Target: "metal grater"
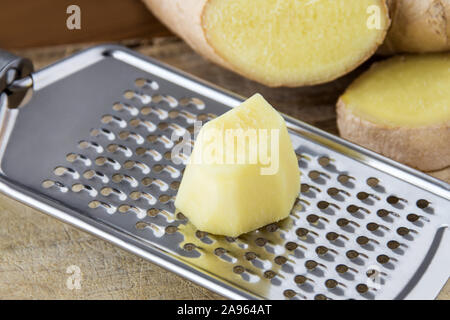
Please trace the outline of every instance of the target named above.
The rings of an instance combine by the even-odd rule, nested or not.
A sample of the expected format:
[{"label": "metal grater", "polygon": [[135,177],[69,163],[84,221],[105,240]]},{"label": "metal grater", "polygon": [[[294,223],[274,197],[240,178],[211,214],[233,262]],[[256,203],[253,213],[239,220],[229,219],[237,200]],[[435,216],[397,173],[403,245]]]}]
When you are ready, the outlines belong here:
[{"label": "metal grater", "polygon": [[122,47],[105,45],[86,50],[11,84],[8,93],[33,85],[33,97],[21,109],[8,109],[8,95],[1,94],[0,154],[1,158],[0,188],[2,192],[26,204],[100,237],[229,298],[240,299],[433,299],[449,277],[450,257],[450,237],[448,229],[450,218],[450,185],[340,139],[292,118],[285,116],[301,170],[301,194],[289,218],[236,238],[212,235],[195,229],[181,213],[177,213],[173,205],[184,167],[174,164],[169,153],[176,142],[171,140],[172,133],[181,134],[191,129],[195,120],[207,121],[242,103],[242,98]]}]

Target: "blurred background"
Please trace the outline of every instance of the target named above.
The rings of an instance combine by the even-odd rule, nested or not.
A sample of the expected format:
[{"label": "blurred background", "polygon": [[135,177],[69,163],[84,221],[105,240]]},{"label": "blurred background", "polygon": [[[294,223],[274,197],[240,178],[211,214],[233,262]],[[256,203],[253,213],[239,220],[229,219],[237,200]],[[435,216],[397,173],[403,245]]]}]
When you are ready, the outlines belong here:
[{"label": "blurred background", "polygon": [[[0,17],[0,46],[5,49],[18,49],[86,42],[97,42],[118,41],[126,39],[149,39],[171,35],[169,31],[154,17],[140,0],[79,0],[75,1],[65,0],[23,0],[19,1],[3,0],[1,4]],[[65,26],[68,15],[66,12],[67,6],[77,4],[82,10],[82,30],[68,30]]]}]

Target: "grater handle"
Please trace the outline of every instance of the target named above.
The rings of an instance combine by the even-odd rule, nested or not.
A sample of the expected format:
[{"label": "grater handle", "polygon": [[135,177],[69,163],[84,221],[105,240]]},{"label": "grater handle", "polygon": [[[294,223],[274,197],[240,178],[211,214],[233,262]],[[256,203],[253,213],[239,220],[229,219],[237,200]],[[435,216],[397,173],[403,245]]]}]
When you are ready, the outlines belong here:
[{"label": "grater handle", "polygon": [[30,86],[19,85],[21,86],[14,85],[16,81],[20,81],[27,78],[31,80],[29,77],[34,68],[32,62],[28,59],[17,56],[9,52],[0,49],[0,94],[5,93],[8,97],[8,108],[17,108],[22,102]]}]

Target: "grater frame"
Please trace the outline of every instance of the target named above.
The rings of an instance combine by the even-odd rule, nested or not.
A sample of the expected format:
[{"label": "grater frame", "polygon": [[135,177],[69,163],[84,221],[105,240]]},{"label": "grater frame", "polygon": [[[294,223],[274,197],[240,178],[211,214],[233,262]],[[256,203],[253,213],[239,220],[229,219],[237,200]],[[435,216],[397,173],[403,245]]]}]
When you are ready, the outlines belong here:
[{"label": "grater frame", "polygon": [[[160,247],[154,238],[148,241],[117,225],[110,224],[90,213],[86,213],[86,209],[69,205],[52,193],[47,193],[26,181],[25,177],[17,179],[19,173],[13,168],[20,165],[21,160],[16,155],[30,156],[37,150],[17,151],[23,147],[23,133],[27,127],[24,123],[31,117],[26,110],[38,109],[47,98],[58,96],[53,92],[48,92],[53,85],[62,91],[65,81],[75,81],[78,86],[79,94],[85,92],[86,84],[81,82],[82,74],[104,63],[112,68],[117,64],[124,73],[130,69],[138,76],[148,78],[182,90],[183,95],[194,93],[223,111],[240,104],[243,98],[144,56],[122,47],[110,45],[102,45],[83,51],[32,74],[34,95],[29,103],[21,110],[7,110],[1,102],[1,127],[0,150],[1,162],[0,191],[15,199],[102,238],[231,299],[284,298],[278,292],[284,292],[284,297],[309,298],[301,289],[291,285],[295,290],[293,297],[287,295],[288,287],[283,287],[271,296],[271,289],[246,286],[247,282],[252,282],[252,274],[245,280],[229,281],[237,275],[230,273],[225,277],[192,262],[193,257],[180,255],[178,252]],[[449,246],[448,224],[450,217],[444,210],[450,208],[450,185],[381,156],[287,116],[284,116],[292,136],[314,145],[319,145],[335,156],[350,159],[371,170],[376,170],[387,176],[396,176],[395,180],[425,194],[432,202],[441,204],[439,213],[432,217],[433,228],[428,227],[426,238],[428,245],[423,245],[417,258],[424,259],[409,280],[403,280],[404,286],[401,290],[383,295],[377,294],[367,298],[433,298],[448,278],[448,269],[450,258],[445,256]],[[320,291],[313,297],[353,298],[359,295],[334,294],[333,290]],[[270,282],[269,287],[275,287],[274,279],[261,279],[256,282],[264,281]],[[105,101],[101,94],[98,100],[110,104],[115,101]],[[95,82],[90,94],[97,94]],[[137,102],[141,109],[147,104]],[[119,101],[121,92],[114,93]],[[286,235],[294,229],[287,227]],[[302,182],[309,179],[302,174]],[[89,75],[94,78],[96,73],[92,71]],[[289,274],[280,268],[279,273]],[[169,104],[163,98],[160,103]],[[54,168],[57,163],[49,163]],[[322,211],[315,209],[317,215]],[[164,106],[168,111],[171,106]]]}]

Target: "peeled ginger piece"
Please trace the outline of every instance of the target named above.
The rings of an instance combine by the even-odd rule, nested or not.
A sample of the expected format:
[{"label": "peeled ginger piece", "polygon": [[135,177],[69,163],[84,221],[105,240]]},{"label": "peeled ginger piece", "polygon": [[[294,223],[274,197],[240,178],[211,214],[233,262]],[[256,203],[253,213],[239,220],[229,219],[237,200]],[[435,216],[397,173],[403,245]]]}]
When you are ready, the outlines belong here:
[{"label": "peeled ginger piece", "polygon": [[417,56],[409,55],[396,57],[373,65],[371,69],[358,78],[339,99],[337,106],[339,133],[345,138],[393,159],[424,171],[429,171],[442,169],[450,165],[450,54],[431,54]]},{"label": "peeled ginger piece", "polygon": [[211,60],[244,76],[269,86],[299,86],[323,83],[333,80],[349,72],[369,58],[384,41],[390,21],[385,0],[193,0],[144,0],[154,14],[198,52]]},{"label": "peeled ginger piece", "polygon": [[299,193],[300,183],[300,176],[297,159],[283,118],[264,99],[261,95],[256,94],[241,105],[204,125],[199,133],[188,164],[186,168],[176,197],[175,206],[200,230],[215,234],[235,237],[263,226],[287,218]]}]

